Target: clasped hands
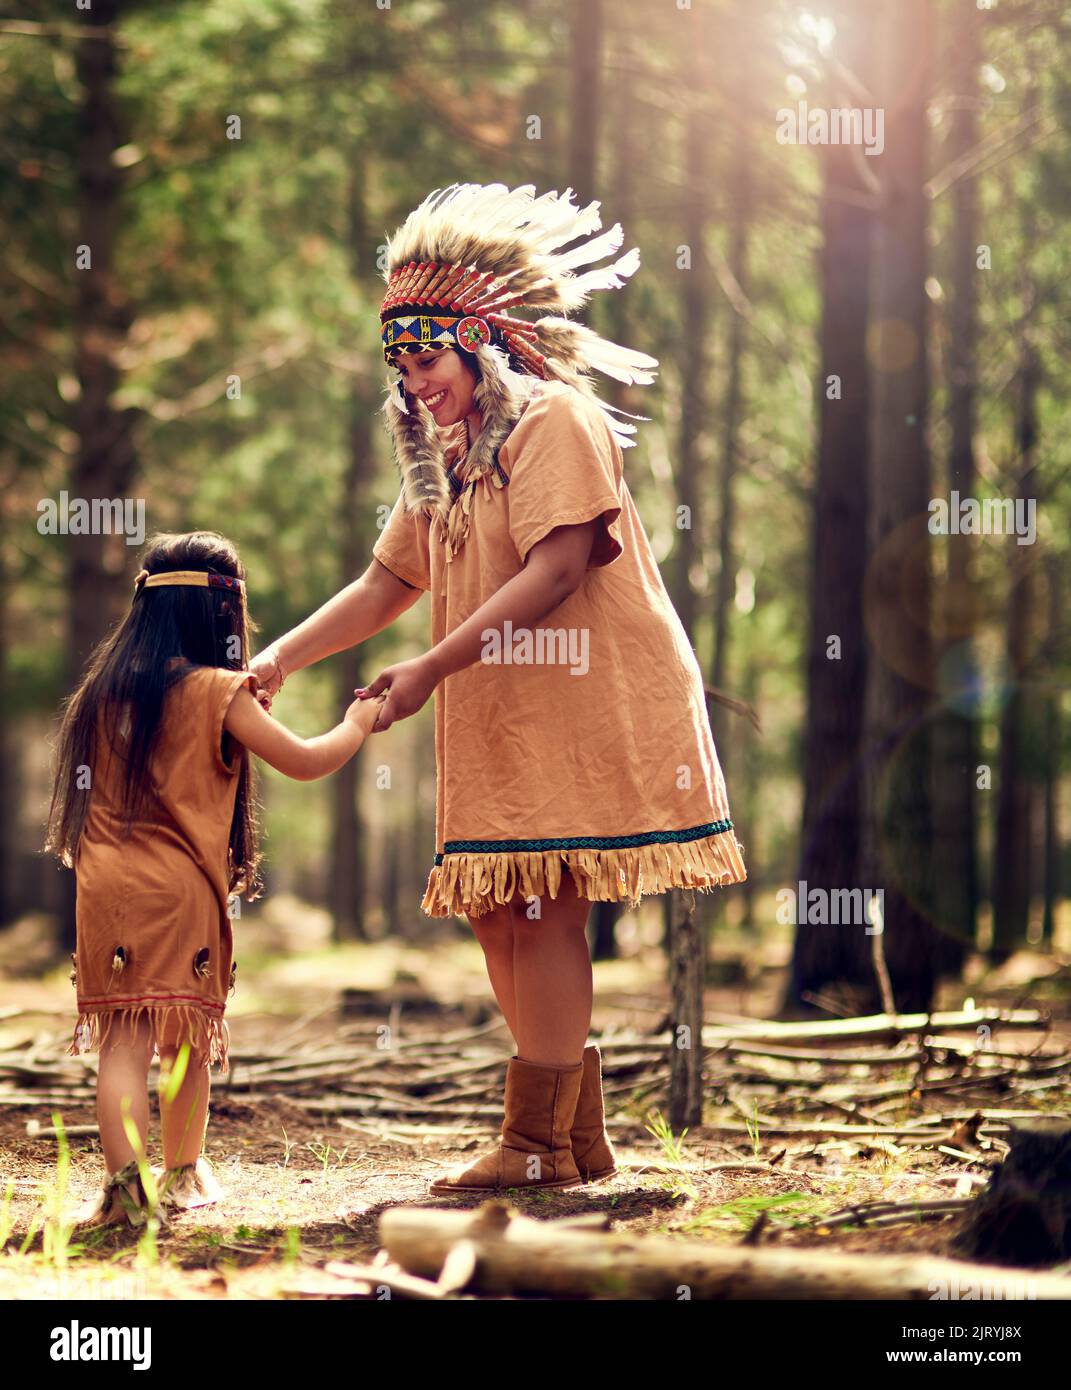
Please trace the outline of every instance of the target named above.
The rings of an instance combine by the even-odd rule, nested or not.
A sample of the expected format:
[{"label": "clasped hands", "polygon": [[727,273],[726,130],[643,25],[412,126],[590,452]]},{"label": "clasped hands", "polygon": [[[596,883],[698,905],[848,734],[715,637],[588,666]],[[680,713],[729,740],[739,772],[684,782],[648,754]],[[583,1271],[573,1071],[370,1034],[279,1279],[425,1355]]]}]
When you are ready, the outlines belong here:
[{"label": "clasped hands", "polygon": [[428,653],[419,657],[398,663],[384,669],[369,686],[354,690],[359,699],[375,698],[382,692],[387,692],[372,732],[383,732],[394,722],[413,715],[423,707],[432,693],[440,677]]},{"label": "clasped hands", "polygon": [[[386,695],[372,732],[384,732],[393,722],[411,716],[420,710],[431,695],[440,676],[428,653],[419,657],[394,664],[384,669],[369,686],[355,689],[354,694],[361,699],[375,698],[385,691]],[[257,677],[258,685],[257,699],[268,712],[271,708],[272,700],[281,683],[274,654],[270,647],[250,661],[248,669]]]}]

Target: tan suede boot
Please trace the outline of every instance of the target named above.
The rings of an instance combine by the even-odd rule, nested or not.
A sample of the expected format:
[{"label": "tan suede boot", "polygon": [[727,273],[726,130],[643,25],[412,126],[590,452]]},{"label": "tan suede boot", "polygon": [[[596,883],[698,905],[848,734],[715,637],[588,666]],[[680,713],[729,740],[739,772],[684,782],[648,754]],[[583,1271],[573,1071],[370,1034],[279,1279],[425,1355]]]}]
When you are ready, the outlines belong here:
[{"label": "tan suede boot", "polygon": [[528,1062],[514,1056],[508,1064],[505,1088],[505,1111],[499,1146],[467,1168],[450,1172],[434,1182],[428,1190],[434,1195],[497,1191],[508,1188],[564,1188],[579,1185],[580,1179],[570,1148],[569,1135],[581,1084],[583,1063],[565,1069]]},{"label": "tan suede boot", "polygon": [[601,1078],[601,1054],[596,1044],[585,1048],[581,1086],[570,1135],[574,1159],[581,1178],[588,1182],[595,1182],[616,1173],[615,1154],[605,1127],[605,1117]]}]

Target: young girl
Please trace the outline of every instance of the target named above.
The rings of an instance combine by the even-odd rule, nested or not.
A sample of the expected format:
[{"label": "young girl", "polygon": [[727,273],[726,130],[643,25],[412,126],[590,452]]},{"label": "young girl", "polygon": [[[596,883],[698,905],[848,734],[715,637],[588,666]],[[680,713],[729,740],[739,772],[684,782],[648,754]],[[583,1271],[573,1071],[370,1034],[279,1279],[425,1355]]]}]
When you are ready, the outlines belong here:
[{"label": "young girl", "polygon": [[160,1103],[164,1161],[162,1189],[170,1205],[203,1205],[221,1195],[201,1154],[206,1129],[211,1062],[227,1071],[229,1034],[223,1016],[235,974],[228,900],[232,894],[256,895],[259,857],[251,752],[296,780],[314,780],[335,772],[359,750],[378,713],[368,702],[354,701],[339,724],[322,736],[302,740],[273,719],[255,696],[257,678],[248,671],[251,626],[246,607],[243,568],[233,545],[215,531],[154,537],[143,556],[130,611],[93,654],[82,682],[68,702],[60,733],[46,847],[77,872],[75,972],[79,1015],[70,1053],[100,1047],[96,1108],[108,1177],[98,1200],[79,1213],[80,1225],[142,1220],[146,1197],[122,1117],[127,1108],[145,1152],[148,1122],[147,1076],[154,1049],[161,1062]]}]

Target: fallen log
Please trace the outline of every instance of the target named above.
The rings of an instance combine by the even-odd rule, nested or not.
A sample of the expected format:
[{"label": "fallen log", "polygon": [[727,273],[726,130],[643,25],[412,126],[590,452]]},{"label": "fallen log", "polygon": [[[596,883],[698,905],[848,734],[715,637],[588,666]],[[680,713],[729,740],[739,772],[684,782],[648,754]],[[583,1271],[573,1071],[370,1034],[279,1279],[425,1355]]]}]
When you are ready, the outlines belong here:
[{"label": "fallen log", "polygon": [[455,1244],[466,1242],[474,1255],[468,1292],[625,1299],[930,1300],[934,1298],[1063,1299],[1071,1298],[1071,1278],[921,1256],[827,1254],[811,1248],[781,1250],[715,1246],[707,1242],[594,1231],[522,1215],[501,1200],[486,1202],[475,1212],[397,1206],[383,1213],[379,1225],[380,1240],[393,1260],[412,1275],[435,1281]]}]

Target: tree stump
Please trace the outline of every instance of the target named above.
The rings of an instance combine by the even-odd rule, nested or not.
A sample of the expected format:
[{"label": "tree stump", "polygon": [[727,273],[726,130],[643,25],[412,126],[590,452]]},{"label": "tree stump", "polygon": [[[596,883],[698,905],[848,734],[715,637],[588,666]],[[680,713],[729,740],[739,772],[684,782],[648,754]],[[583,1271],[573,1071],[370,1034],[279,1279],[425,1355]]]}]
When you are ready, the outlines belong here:
[{"label": "tree stump", "polygon": [[1071,1259],[1071,1124],[1066,1119],[1041,1117],[1012,1123],[1009,1128],[1010,1150],[1003,1164],[993,1172],[988,1185],[971,1206],[968,1224],[952,1244],[956,1254],[997,1264],[1036,1267]]}]

